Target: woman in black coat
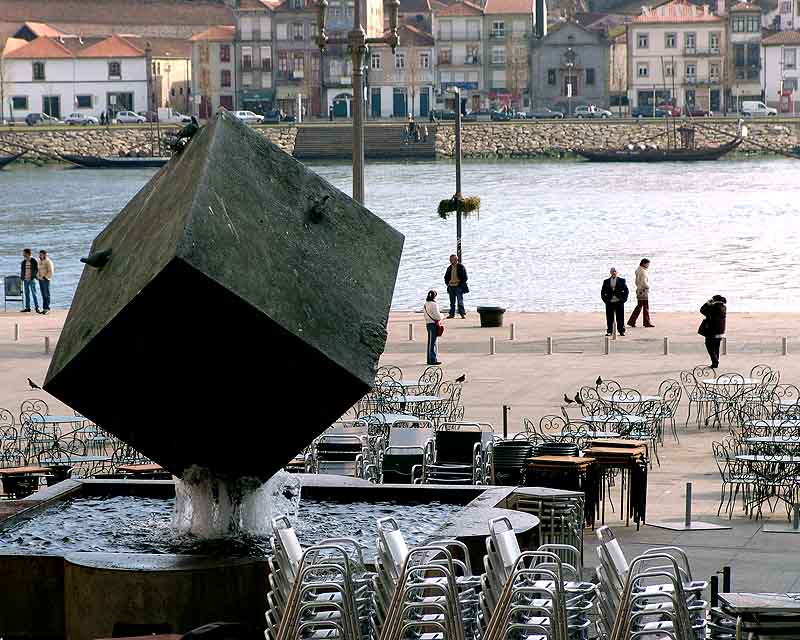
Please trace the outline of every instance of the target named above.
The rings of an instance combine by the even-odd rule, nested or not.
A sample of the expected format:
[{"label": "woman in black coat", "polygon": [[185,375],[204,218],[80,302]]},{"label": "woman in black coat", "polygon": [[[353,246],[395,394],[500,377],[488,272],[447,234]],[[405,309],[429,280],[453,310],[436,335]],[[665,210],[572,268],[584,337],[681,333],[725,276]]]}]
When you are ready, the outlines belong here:
[{"label": "woman in black coat", "polygon": [[719,356],[721,340],[725,333],[726,327],[727,302],[726,298],[720,295],[715,295],[701,307],[700,311],[704,318],[698,330],[699,334],[704,336],[706,348],[711,359],[711,368],[716,369],[719,365]]}]

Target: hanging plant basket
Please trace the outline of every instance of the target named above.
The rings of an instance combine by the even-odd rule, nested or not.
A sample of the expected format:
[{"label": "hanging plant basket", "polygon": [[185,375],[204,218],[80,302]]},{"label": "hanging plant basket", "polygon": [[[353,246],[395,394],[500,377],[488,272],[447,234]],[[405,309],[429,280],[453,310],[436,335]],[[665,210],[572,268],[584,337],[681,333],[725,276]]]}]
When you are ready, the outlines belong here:
[{"label": "hanging plant basket", "polygon": [[[479,213],[481,201],[479,196],[472,196],[461,199],[461,210],[462,214],[467,215],[474,213]],[[454,196],[453,198],[441,200],[438,206],[438,213],[441,218],[447,219],[450,213],[456,212],[458,208],[458,199]]]}]

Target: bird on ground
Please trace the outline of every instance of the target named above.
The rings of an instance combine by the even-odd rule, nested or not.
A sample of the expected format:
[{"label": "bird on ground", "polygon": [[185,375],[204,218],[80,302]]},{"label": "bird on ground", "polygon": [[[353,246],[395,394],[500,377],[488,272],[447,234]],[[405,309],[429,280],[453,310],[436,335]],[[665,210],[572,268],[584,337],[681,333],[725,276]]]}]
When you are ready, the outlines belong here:
[{"label": "bird on ground", "polygon": [[570,399],[566,393],[564,395],[564,401],[566,404],[570,404],[574,402],[574,400]]},{"label": "bird on ground", "polygon": [[27,378],[28,383],[31,389],[34,390],[41,390],[41,387],[35,383],[29,378]]},{"label": "bird on ground", "polygon": [[575,402],[580,405],[583,406],[584,404],[580,397],[579,392],[577,392],[574,397]]},{"label": "bird on ground", "polygon": [[455,381],[460,383],[465,382],[466,378],[466,376],[467,375],[463,374],[462,375],[456,378]]},{"label": "bird on ground", "polygon": [[80,259],[80,262],[84,263],[93,268],[101,269],[109,262],[112,252],[111,248],[101,251],[92,253],[88,257]]},{"label": "bird on ground", "polygon": [[603,381],[601,377],[602,376],[598,376],[595,382],[596,382],[596,385],[600,386],[603,382]]}]

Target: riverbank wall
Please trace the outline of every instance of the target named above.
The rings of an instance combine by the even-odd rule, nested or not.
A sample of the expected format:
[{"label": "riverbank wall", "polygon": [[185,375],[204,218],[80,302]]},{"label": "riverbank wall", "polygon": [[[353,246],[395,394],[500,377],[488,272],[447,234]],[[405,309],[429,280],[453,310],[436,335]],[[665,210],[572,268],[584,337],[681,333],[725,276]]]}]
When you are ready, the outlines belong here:
[{"label": "riverbank wall", "polygon": [[[641,121],[609,119],[602,121],[523,121],[464,123],[462,151],[465,158],[526,158],[571,157],[578,148],[619,149],[638,143],[655,144],[662,148],[668,143],[666,122],[662,120],[645,120]],[[159,140],[169,129],[163,128],[158,131],[146,125],[125,127],[63,127],[52,129],[17,127],[0,129],[0,155],[25,147],[37,150],[26,155],[25,160],[37,162],[52,160],[59,153],[102,156],[157,155]],[[349,124],[272,125],[254,128],[289,154],[300,151],[298,139],[302,141],[303,158],[314,157],[314,143],[318,140],[320,158],[330,145],[331,133],[349,133]],[[750,135],[737,154],[792,152],[800,145],[800,120],[770,118],[746,121]],[[697,147],[713,147],[729,141],[738,128],[734,119],[699,119],[693,122],[696,126]],[[450,122],[436,124],[425,123],[435,141],[435,157],[453,158],[456,131]],[[380,157],[406,159],[415,143],[406,146],[398,132],[396,155],[392,154],[391,144],[382,139]],[[397,123],[381,124],[369,123],[367,133],[398,128]]]}]

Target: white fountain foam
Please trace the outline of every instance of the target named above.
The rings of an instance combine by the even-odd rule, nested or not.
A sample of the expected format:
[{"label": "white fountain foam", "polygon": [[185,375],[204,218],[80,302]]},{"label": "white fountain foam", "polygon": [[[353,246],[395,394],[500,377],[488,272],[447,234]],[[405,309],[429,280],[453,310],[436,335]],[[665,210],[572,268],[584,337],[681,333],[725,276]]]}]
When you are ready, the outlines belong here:
[{"label": "white fountain foam", "polygon": [[257,535],[270,534],[272,518],[284,514],[295,515],[299,506],[301,486],[297,476],[281,471],[265,482],[255,478],[240,478],[233,481],[216,477],[206,468],[194,466],[184,472],[183,477],[175,482],[176,502],[172,521],[173,529],[182,534],[190,534],[205,538],[223,537],[245,533]]}]

